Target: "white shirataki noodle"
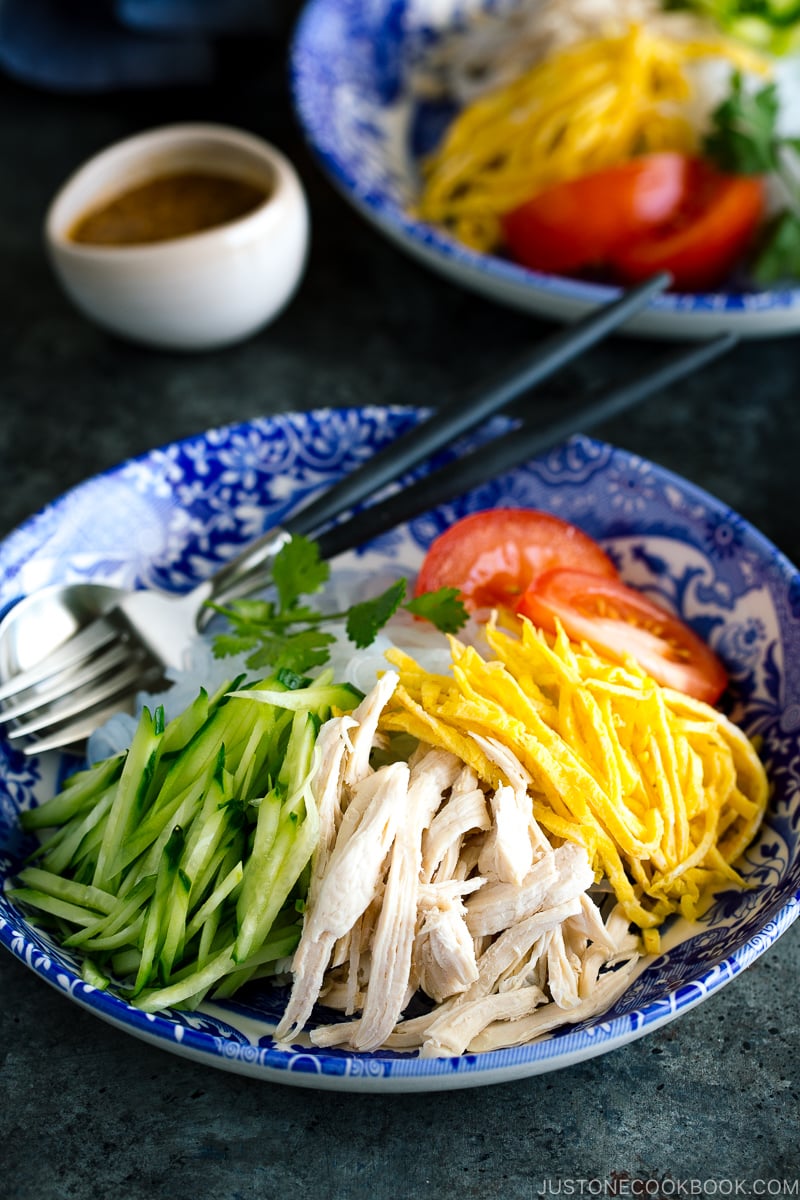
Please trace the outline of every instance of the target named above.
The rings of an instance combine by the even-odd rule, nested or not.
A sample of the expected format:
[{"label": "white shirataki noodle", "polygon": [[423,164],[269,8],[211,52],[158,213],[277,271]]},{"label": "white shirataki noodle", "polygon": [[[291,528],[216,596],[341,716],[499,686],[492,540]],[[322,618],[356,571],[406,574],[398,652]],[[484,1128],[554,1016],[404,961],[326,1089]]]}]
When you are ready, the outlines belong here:
[{"label": "white shirataki noodle", "polygon": [[[227,682],[243,675],[252,680],[255,673],[247,667],[244,655],[215,658],[212,647],[212,636],[225,626],[221,618],[215,618],[205,634],[193,640],[180,669],[167,669],[166,676],[170,686],[157,694],[142,692],[137,698],[134,714],[117,713],[90,736],[87,752],[89,763],[95,763],[126,750],[130,745],[141,710],[145,705],[152,711],[156,705],[163,705],[167,722],[193,702],[202,687],[212,694]],[[330,650],[329,666],[339,681],[351,683],[362,693],[370,691],[378,675],[386,669],[386,651],[399,644],[427,670],[445,672],[449,669],[450,657],[447,642],[429,622],[416,620],[403,611],[391,619],[392,634],[381,632],[367,649],[358,649],[347,639],[344,621],[332,621],[324,627],[337,638]],[[407,576],[408,572],[388,570],[366,576],[364,572],[351,568],[334,571],[323,592],[314,599],[320,611],[330,613],[342,612],[358,601],[376,596],[398,578]],[[480,635],[468,627],[460,636],[470,639]]]},{"label": "white shirataki noodle", "polygon": [[[302,934],[292,962],[292,993],[275,1034],[279,1042],[293,1041],[305,1030],[313,1045],[371,1051],[383,1047],[418,1050],[423,1056],[454,1055],[519,1043],[606,1010],[628,985],[638,957],[637,942],[617,906],[605,917],[589,894],[594,877],[585,848],[568,842],[554,848],[533,819],[525,769],[508,749],[482,737],[481,745],[496,758],[508,781],[485,792],[471,769],[448,751],[420,746],[409,762],[372,766],[364,753],[365,740],[374,745],[379,714],[399,681],[389,670],[349,718],[334,718],[322,727],[320,763],[312,783],[324,832],[314,858]],[[313,1027],[313,1010],[318,1000],[350,1019]],[[433,1003],[426,1015],[403,1019],[410,999],[420,991]]]}]

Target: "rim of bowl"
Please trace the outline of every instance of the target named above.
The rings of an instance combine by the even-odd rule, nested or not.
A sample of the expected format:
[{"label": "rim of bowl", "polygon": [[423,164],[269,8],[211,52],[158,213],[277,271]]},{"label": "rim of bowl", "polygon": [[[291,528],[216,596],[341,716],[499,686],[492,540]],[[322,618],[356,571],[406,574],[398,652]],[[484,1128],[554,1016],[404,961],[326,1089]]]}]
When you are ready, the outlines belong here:
[{"label": "rim of bowl", "polygon": [[[78,166],[61,185],[49,205],[44,222],[45,239],[53,252],[85,259],[120,260],[182,252],[184,247],[195,248],[199,243],[229,238],[233,232],[242,237],[252,234],[265,218],[288,204],[305,204],[302,187],[293,165],[281,151],[257,135],[221,123],[183,122],[153,128],[111,143]],[[236,151],[269,173],[270,190],[256,207],[239,217],[198,232],[146,243],[109,245],[74,242],[68,235],[76,220],[95,206],[122,193],[126,186],[123,178],[118,188],[108,182],[115,165],[126,168],[148,161],[156,150],[161,154],[154,171],[137,176],[129,182],[133,185],[167,172],[170,153],[203,143]],[[90,194],[70,212],[75,193],[88,184]],[[90,182],[94,173],[99,175],[97,184]]]}]

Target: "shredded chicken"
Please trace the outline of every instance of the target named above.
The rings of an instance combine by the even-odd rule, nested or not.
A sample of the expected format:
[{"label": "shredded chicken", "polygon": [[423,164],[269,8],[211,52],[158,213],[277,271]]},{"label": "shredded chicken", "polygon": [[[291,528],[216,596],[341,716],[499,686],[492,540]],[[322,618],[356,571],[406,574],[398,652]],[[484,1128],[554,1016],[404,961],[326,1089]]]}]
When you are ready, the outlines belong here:
[{"label": "shredded chicken", "polygon": [[469,767],[464,767],[452,787],[448,803],[440,809],[423,835],[423,855],[422,876],[424,880],[429,881],[436,877],[447,879],[452,878],[462,847],[465,836],[474,831],[485,831],[490,830],[491,822],[483,791],[478,786],[476,777]]},{"label": "shredded chicken", "polygon": [[371,773],[369,758],[375,742],[378,722],[381,712],[397,686],[399,676],[394,672],[387,672],[378,682],[353,713],[354,730],[351,735],[351,751],[347,758],[344,769],[344,782],[348,787],[352,787]]},{"label": "shredded chicken", "polygon": [[498,933],[542,908],[545,904],[550,888],[558,883],[560,878],[557,868],[555,854],[539,859],[520,883],[491,882],[468,902],[468,924],[473,936]]},{"label": "shredded chicken", "polygon": [[430,885],[426,888],[420,888],[418,900],[418,928],[414,949],[418,973],[418,983],[426,995],[439,1002],[450,996],[461,993],[478,978],[475,944],[466,923],[466,908],[463,903],[463,894],[481,887],[485,881],[480,877],[465,882],[455,881]]},{"label": "shredded chicken", "polygon": [[[619,905],[605,918],[588,893],[595,879],[586,849],[569,841],[554,848],[534,820],[529,776],[510,749],[485,737],[475,738],[504,776],[496,788],[488,788],[454,752],[420,745],[409,761],[373,767],[372,756],[381,711],[397,685],[397,676],[389,671],[350,717],[332,718],[319,733],[319,764],[312,787],[320,812],[320,842],[313,860],[302,934],[292,962],[293,984],[288,1004],[275,1036],[290,1041],[309,1025],[316,1003],[339,1010],[346,1019],[311,1029],[307,1036],[317,1046],[349,1046],[362,1052],[387,1047],[418,1050],[423,1056],[450,1055],[522,1042],[606,1009],[626,986],[638,956],[637,942]],[[426,995],[434,1007],[418,1017],[402,1018],[415,993]]]},{"label": "shredded chicken", "polygon": [[[484,842],[478,861],[478,870],[488,878],[518,886],[522,885],[533,865],[533,851],[528,834],[528,818],[516,792],[510,786],[500,785],[491,796],[492,827]],[[526,807],[531,808],[529,800]]]},{"label": "shredded chicken", "polygon": [[552,847],[535,819],[528,789],[532,782],[530,775],[515,756],[500,742],[496,738],[484,737],[474,732],[470,736],[484,751],[488,759],[501,768],[513,791],[516,803],[524,820],[534,855],[538,856],[549,853]]},{"label": "shredded chicken", "polygon": [[[524,1044],[553,1031],[565,1022],[565,1013],[554,1001],[539,1007],[529,1015],[508,1021],[493,1021],[472,1039],[466,1048],[471,1052],[480,1052]],[[630,984],[636,963],[636,954],[612,972],[607,972],[598,979],[591,996],[569,1011],[566,1017],[570,1022],[579,1022],[604,1012],[620,997]]]}]

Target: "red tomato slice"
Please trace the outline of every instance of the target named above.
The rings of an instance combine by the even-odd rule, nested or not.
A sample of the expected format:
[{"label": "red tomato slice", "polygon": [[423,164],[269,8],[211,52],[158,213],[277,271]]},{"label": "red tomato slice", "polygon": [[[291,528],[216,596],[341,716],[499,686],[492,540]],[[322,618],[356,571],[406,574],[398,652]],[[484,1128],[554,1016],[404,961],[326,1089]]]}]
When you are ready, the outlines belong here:
[{"label": "red tomato slice", "polygon": [[676,214],[664,224],[618,245],[609,255],[609,263],[624,282],[635,283],[663,270],[671,273],[674,289],[681,291],[703,291],[719,286],[745,253],[759,225],[764,209],[764,183],[760,177],[722,175],[704,162],[694,161],[691,168],[689,187],[684,200]]},{"label": "red tomato slice", "polygon": [[629,243],[672,218],[685,198],[692,161],[679,153],[661,153],[638,157],[615,167],[548,188],[506,215],[502,220],[506,241],[512,256],[530,269],[559,273],[607,264],[609,256],[617,246]]},{"label": "red tomato slice", "polygon": [[632,655],[644,670],[662,684],[711,704],[716,702],[728,682],[725,669],[713,651],[682,621],[618,579],[605,578],[581,570],[555,569],[538,577],[526,591],[518,606],[519,613],[530,618],[537,626],[554,632],[556,617],[571,640],[588,642],[592,647],[618,661],[628,654]]},{"label": "red tomato slice", "polygon": [[577,527],[548,513],[531,509],[503,508],[474,513],[453,524],[431,544],[416,582],[416,594],[444,587],[458,587],[466,606],[472,610],[503,605],[514,607],[534,577],[555,567],[575,567],[611,578],[618,575],[614,564],[597,543]]}]

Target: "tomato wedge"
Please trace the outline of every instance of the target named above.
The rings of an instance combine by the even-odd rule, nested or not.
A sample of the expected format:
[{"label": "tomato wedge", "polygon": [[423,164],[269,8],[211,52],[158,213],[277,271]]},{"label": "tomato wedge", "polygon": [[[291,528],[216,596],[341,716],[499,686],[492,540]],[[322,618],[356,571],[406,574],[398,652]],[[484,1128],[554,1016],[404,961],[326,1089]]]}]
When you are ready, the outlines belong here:
[{"label": "tomato wedge", "polygon": [[514,258],[533,270],[569,274],[598,268],[610,271],[622,282],[635,283],[661,270],[671,273],[676,291],[701,291],[720,285],[744,255],[758,227],[764,211],[765,191],[762,177],[723,174],[706,161],[675,153],[648,154],[608,169],[546,189],[504,216],[502,223],[507,247]]},{"label": "tomato wedge", "polygon": [[574,567],[610,578],[616,577],[617,572],[613,562],[593,539],[577,527],[551,514],[538,510],[515,508],[500,508],[473,513],[453,524],[431,544],[417,579],[416,594],[448,587],[458,588],[467,607],[471,610],[501,606],[515,607],[520,597],[535,577],[556,567]]},{"label": "tomato wedge", "polygon": [[677,153],[659,153],[639,157],[609,169],[550,187],[505,215],[502,222],[506,243],[513,257],[530,269],[557,273],[574,272],[588,267],[606,265],[610,255],[618,245],[629,243],[673,217],[686,196],[691,159]]},{"label": "tomato wedge", "polygon": [[757,176],[733,176],[720,173],[706,163],[694,161],[689,174],[689,189],[678,211],[666,223],[617,246],[609,256],[609,263],[623,281],[635,283],[663,269],[671,274],[674,289],[687,292],[707,290],[720,285],[744,255],[754,236],[763,214],[765,194],[763,179]]},{"label": "tomato wedge", "polygon": [[712,650],[681,620],[617,578],[606,578],[581,570],[554,569],[536,578],[518,603],[518,612],[530,618],[535,625],[554,632],[557,618],[570,640],[588,642],[592,647],[618,661],[629,653],[659,683],[711,704],[716,702],[726,686],[727,676],[724,667]]}]

